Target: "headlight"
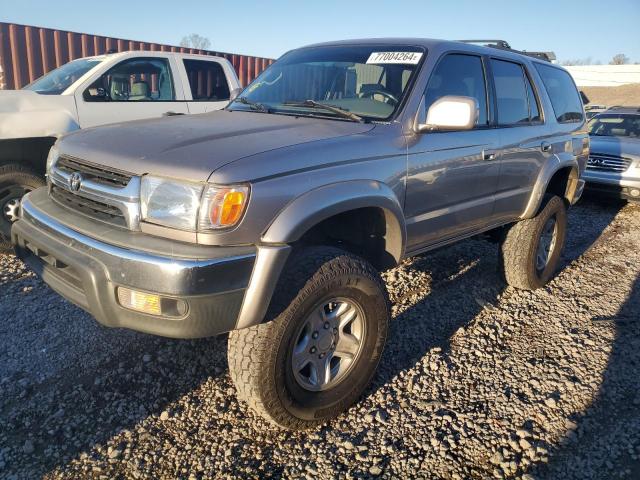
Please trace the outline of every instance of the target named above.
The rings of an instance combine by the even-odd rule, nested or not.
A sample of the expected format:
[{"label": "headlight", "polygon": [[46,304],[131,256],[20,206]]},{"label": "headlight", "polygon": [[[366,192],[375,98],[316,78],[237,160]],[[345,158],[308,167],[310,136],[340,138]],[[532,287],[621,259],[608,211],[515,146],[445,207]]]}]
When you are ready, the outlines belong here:
[{"label": "headlight", "polygon": [[46,174],[50,176],[51,169],[57,160],[59,156],[59,152],[57,144],[54,144],[50,149],[47,159],[46,164]]},{"label": "headlight", "polygon": [[248,186],[218,186],[176,181],[152,176],[143,176],[141,183],[141,217],[145,221],[183,230],[196,231],[209,231],[231,227],[237,224],[241,218],[247,203],[249,191]]},{"label": "headlight", "polygon": [[197,219],[203,185],[199,184],[175,181],[156,177],[144,176],[141,181],[141,215],[143,220],[179,229],[195,231],[197,226]]},{"label": "headlight", "polygon": [[199,226],[199,230],[208,230],[226,228],[230,227],[238,223],[242,216],[248,199],[249,189],[247,186],[215,186],[211,185],[206,188],[202,198],[202,207],[200,211]]}]

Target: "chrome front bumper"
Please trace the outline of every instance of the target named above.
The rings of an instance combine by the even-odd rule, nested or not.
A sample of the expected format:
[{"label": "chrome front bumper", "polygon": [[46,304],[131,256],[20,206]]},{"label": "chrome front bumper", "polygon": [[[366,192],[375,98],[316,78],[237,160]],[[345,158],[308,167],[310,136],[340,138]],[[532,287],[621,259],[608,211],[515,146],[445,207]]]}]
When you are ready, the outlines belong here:
[{"label": "chrome front bumper", "polygon": [[[50,212],[63,212],[47,196],[46,187],[35,191],[25,197],[22,203],[22,217],[13,225],[12,238],[17,255],[32,267],[53,289],[72,302],[91,313],[101,324],[111,327],[123,327],[158,335],[181,338],[205,337],[236,329],[256,259],[257,248],[253,246],[223,247],[208,247],[186,246],[182,255],[175,254],[182,249],[175,241],[153,238],[154,248],[152,252],[109,244],[79,232],[57,220]],[[116,290],[119,286],[156,294],[172,299],[181,299],[188,305],[187,312],[180,318],[146,314],[124,308],[118,302]],[[125,232],[132,237],[132,244],[141,245],[140,236],[146,236],[138,232]]]}]

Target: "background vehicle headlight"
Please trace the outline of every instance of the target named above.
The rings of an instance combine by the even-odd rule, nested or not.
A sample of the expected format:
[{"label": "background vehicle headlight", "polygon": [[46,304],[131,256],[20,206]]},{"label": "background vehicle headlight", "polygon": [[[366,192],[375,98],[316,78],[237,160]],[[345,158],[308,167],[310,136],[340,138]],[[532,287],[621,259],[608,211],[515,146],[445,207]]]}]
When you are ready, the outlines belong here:
[{"label": "background vehicle headlight", "polygon": [[202,202],[202,207],[200,211],[199,230],[208,230],[228,228],[237,224],[243,215],[248,200],[249,192],[249,187],[244,185],[238,186],[214,186],[210,185],[206,189],[203,195]]},{"label": "background vehicle headlight", "polygon": [[143,176],[141,182],[141,215],[143,220],[175,228],[195,231],[197,227],[197,220],[203,185],[194,183],[182,182],[151,176]]},{"label": "background vehicle headlight", "polygon": [[50,148],[46,163],[46,174],[50,176],[52,166],[54,165],[57,160],[59,156],[59,152],[57,144],[55,144]]}]

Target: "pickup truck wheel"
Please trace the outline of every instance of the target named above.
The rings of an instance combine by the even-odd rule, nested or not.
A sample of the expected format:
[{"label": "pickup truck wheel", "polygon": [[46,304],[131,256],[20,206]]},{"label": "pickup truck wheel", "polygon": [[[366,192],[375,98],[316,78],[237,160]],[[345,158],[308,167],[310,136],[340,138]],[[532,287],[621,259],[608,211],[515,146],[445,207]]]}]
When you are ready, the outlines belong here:
[{"label": "pickup truck wheel", "polygon": [[381,277],[371,265],[362,258],[332,247],[309,247],[293,253],[282,275],[267,318],[272,320],[256,326],[231,332],[228,347],[228,360],[231,376],[236,386],[239,398],[247,402],[254,411],[278,426],[291,429],[310,428],[338,415],[357,400],[369,383],[377,367],[386,339],[389,317],[389,303],[387,291]]},{"label": "pickup truck wheel", "polygon": [[0,252],[7,251],[11,248],[10,236],[11,224],[17,220],[18,216],[20,201],[23,195],[37,188],[46,185],[43,179],[30,170],[20,165],[13,165],[0,166]]},{"label": "pickup truck wheel", "polygon": [[502,261],[505,278],[508,284],[521,289],[532,290],[544,286],[553,276],[556,272],[566,236],[567,220],[566,207],[564,202],[559,196],[545,196],[543,206],[537,215],[531,219],[523,220],[513,225],[509,230],[501,246]]}]

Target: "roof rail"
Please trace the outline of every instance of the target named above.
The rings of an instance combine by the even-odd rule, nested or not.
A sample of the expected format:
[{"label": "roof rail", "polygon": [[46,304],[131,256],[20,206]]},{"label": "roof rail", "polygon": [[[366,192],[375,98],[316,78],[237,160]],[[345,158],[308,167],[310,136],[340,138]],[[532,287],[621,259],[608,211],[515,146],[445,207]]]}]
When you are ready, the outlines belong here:
[{"label": "roof rail", "polygon": [[528,56],[549,62],[556,60],[556,56],[554,52],[536,52],[516,50],[511,47],[507,41],[493,39],[491,40],[459,40],[460,42],[480,45],[493,48],[510,51]]}]

